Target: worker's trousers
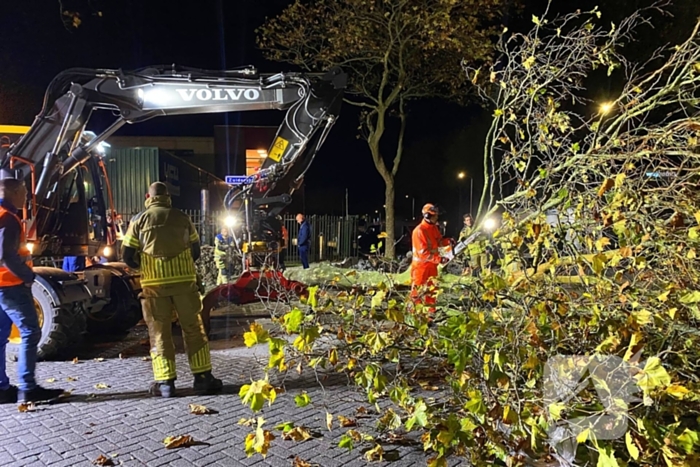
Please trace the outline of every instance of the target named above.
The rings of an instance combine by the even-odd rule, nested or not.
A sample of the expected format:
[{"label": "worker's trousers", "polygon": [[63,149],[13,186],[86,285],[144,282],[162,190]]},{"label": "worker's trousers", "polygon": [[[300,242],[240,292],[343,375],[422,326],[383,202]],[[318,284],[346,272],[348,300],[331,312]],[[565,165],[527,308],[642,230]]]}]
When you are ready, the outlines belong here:
[{"label": "worker's trousers", "polygon": [[430,306],[429,311],[434,313],[435,309],[436,299],[434,291],[438,274],[438,265],[431,263],[418,263],[414,262],[411,266],[411,281],[412,285],[411,296],[413,302],[417,304],[419,303]]},{"label": "worker's trousers", "polygon": [[231,274],[229,269],[227,268],[219,268],[218,271],[217,281],[216,285],[220,285],[225,284],[231,282]]},{"label": "worker's trousers", "polygon": [[211,371],[210,349],[201,317],[202,302],[195,283],[181,283],[162,286],[144,287],[140,296],[142,305],[144,319],[148,327],[149,333],[154,380],[161,381],[176,379],[175,350],[172,335],[172,318],[174,310],[177,315],[182,332],[191,372],[195,374]]}]

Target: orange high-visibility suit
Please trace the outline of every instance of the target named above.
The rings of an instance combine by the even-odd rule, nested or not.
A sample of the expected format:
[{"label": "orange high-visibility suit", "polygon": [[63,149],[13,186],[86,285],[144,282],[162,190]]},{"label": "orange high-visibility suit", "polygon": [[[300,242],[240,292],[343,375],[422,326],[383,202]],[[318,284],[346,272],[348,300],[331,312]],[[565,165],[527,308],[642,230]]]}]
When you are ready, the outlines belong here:
[{"label": "orange high-visibility suit", "polygon": [[424,295],[424,300],[420,300],[418,290],[422,286],[427,286],[428,289],[434,285],[434,279],[438,274],[438,266],[441,262],[441,257],[438,248],[449,245],[449,240],[443,238],[437,225],[431,223],[424,219],[413,231],[412,236],[412,253],[411,276],[412,287],[411,296],[416,304],[420,302],[431,305],[436,303],[435,295],[428,290]]}]

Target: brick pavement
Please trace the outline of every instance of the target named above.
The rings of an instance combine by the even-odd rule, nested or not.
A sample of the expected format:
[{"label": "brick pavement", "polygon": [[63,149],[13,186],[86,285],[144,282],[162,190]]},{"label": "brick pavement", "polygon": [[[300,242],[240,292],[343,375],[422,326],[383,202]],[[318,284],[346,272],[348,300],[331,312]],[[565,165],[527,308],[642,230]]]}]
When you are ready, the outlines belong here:
[{"label": "brick pavement", "polygon": [[[225,382],[225,393],[215,396],[195,396],[190,390],[192,382],[184,354],[178,353],[177,361],[180,377],[177,382],[180,398],[166,399],[149,397],[146,390],[152,378],[150,361],[143,361],[149,347],[140,341],[146,336],[144,328],[136,328],[125,340],[93,343],[75,351],[80,361],[39,362],[37,373],[39,384],[71,390],[73,395],[69,401],[49,406],[39,406],[35,413],[19,413],[14,405],[0,406],[0,467],[49,466],[61,467],[88,466],[101,454],[112,458],[116,466],[226,466],[289,467],[295,456],[322,467],[351,467],[368,465],[358,445],[352,452],[337,447],[338,440],[348,428],[336,428],[330,433],[325,426],[325,412],[353,417],[357,406],[368,406],[360,393],[339,376],[329,377],[321,388],[313,375],[293,375],[284,382],[285,391],[271,407],[262,410],[267,430],[284,421],[294,420],[323,435],[303,442],[284,441],[278,432],[266,459],[257,454],[247,459],[243,449],[244,438],[253,428],[237,425],[240,418],[252,418],[252,412],[240,402],[238,391],[241,385],[260,375],[256,359],[265,354],[265,349],[246,349],[239,340],[213,341],[212,357],[214,373]],[[426,456],[419,448],[384,445],[385,451],[395,450],[398,461],[371,464],[399,466],[426,465]],[[164,437],[183,434],[209,444],[174,450],[164,449]],[[203,404],[220,412],[213,415],[200,416],[189,414],[189,403]],[[303,390],[309,394],[313,403],[304,408],[297,408],[292,399]],[[373,418],[359,420],[361,430],[370,432],[377,415]],[[240,327],[226,332],[239,335],[243,332]],[[14,379],[14,364],[10,363],[7,368]],[[95,389],[98,383],[109,385],[108,389]],[[450,465],[466,465],[454,460]]]}]

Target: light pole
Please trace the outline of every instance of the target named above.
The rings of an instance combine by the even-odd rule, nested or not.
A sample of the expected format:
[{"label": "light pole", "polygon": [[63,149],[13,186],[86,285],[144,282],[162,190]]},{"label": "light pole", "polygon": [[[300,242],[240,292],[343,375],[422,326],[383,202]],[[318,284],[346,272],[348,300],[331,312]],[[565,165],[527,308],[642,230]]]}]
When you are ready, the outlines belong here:
[{"label": "light pole", "polygon": [[411,206],[411,220],[414,220],[415,218],[415,196],[405,195],[406,200],[407,199],[411,198],[412,201]]},{"label": "light pole", "polygon": [[[473,177],[469,176],[470,185],[469,204],[469,213],[471,216],[472,212],[473,190]],[[461,182],[459,186],[460,190],[459,200],[460,210],[460,214],[463,214],[462,209],[462,185]],[[464,180],[468,175],[465,171],[460,171],[457,175],[458,180]]]}]

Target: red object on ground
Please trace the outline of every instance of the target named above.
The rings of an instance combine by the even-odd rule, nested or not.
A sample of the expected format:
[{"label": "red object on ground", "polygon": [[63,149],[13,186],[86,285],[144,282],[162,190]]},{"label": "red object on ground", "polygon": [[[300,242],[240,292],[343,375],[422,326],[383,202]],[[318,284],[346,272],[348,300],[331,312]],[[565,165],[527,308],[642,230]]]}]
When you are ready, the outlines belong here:
[{"label": "red object on ground", "polygon": [[300,282],[288,280],[280,271],[246,271],[233,283],[220,285],[206,294],[203,300],[203,310],[207,314],[222,302],[226,302],[241,305],[255,302],[263,299],[274,300],[283,299],[292,293],[298,296],[306,293],[306,286]]}]

